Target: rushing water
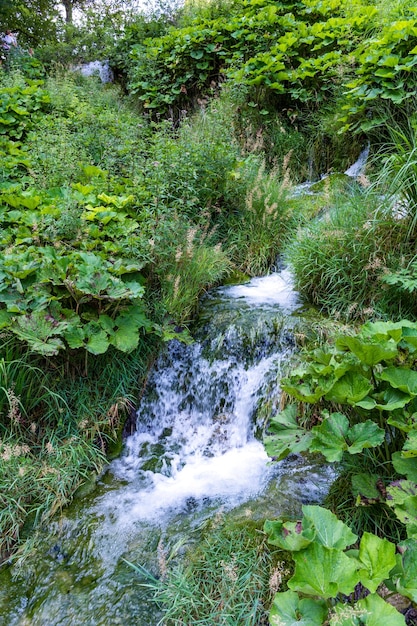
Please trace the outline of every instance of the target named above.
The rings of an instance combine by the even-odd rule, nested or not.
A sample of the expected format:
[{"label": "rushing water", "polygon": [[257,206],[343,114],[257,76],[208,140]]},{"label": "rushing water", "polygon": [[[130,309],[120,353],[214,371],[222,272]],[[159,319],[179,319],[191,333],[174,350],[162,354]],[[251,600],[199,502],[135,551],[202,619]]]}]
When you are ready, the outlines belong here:
[{"label": "rushing water", "polygon": [[328,469],[296,457],[272,466],[256,434],[262,429],[261,406],[265,399],[273,400],[282,367],[293,350],[292,328],[296,322],[295,313],[299,305],[287,273],[283,271],[245,284],[215,290],[203,301],[194,344],[188,345],[175,341],[170,342],[151,373],[138,412],[136,433],[128,438],[122,456],[112,463],[92,496],[76,502],[45,530],[35,552],[18,571],[3,571],[0,590],[0,624],[6,626],[70,626],[77,624],[92,626],[156,626],[160,617],[140,579],[123,559],[140,564],[156,573],[158,544],[169,546],[187,539],[204,521],[220,511],[257,518],[298,513],[303,502],[320,500],[329,480]]}]

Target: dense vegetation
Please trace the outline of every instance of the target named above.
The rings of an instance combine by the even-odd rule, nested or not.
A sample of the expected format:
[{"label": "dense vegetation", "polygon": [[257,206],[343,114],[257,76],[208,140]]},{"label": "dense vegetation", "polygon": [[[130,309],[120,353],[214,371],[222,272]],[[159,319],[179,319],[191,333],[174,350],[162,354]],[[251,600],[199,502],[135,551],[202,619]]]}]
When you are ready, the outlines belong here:
[{"label": "dense vegetation", "polygon": [[[346,326],[321,345],[308,346],[297,369],[281,383],[286,408],[273,417],[265,443],[271,456],[279,460],[292,452],[322,454],[327,462],[339,462],[341,471],[324,507],[304,507],[303,521],[266,521],[264,531],[291,568],[280,579],[270,615],[270,624],[355,624],[406,623],[404,616],[386,600],[388,589],[415,603],[416,505],[416,346],[417,110],[417,11],[406,2],[388,6],[383,2],[227,0],[202,6],[187,4],[173,14],[129,17],[86,11],[83,23],[56,32],[31,56],[26,51],[34,36],[20,32],[21,47],[8,53],[0,69],[0,320],[2,343],[0,358],[1,558],[9,558],[22,540],[72,498],[78,486],[101,469],[120,442],[123,423],[134,408],[141,382],[162,340],[190,340],[188,329],[203,291],[237,272],[252,276],[267,271],[279,253],[291,263],[298,289],[306,301]],[[216,569],[212,537],[207,548],[201,547],[205,568],[177,570],[156,592],[173,624],[188,610],[191,619],[205,614],[203,595],[191,609],[172,596],[181,583],[194,596]],[[267,584],[266,568],[275,568],[279,557],[269,558],[265,541],[250,541],[246,534],[241,560],[256,579],[256,593]],[[65,71],[66,66],[98,53],[108,58],[119,83],[111,86]],[[234,602],[235,623],[261,624],[272,589],[260,594],[259,612],[244,616],[244,598],[254,595],[242,573]],[[342,173],[367,145],[371,151],[366,171],[354,179]],[[239,534],[228,528],[220,539],[234,553]],[[295,183],[313,180],[306,193],[295,193]],[[220,614],[209,613],[210,624],[222,619]]]}]

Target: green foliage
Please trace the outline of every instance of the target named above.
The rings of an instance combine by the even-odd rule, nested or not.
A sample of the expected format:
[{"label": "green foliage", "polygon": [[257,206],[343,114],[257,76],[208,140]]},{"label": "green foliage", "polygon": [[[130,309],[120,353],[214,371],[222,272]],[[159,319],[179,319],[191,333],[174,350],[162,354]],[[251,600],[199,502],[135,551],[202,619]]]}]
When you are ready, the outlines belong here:
[{"label": "green foliage", "polygon": [[353,81],[347,83],[348,91],[347,102],[343,108],[347,113],[340,118],[345,130],[349,129],[361,132],[368,132],[373,128],[383,125],[395,111],[398,106],[407,108],[416,94],[417,34],[417,21],[415,15],[415,9],[410,8],[410,15],[404,16],[399,20],[387,23],[375,37],[365,40],[355,53],[359,67]]},{"label": "green foliage", "polygon": [[[417,328],[415,323],[404,320],[398,323],[386,322],[367,323],[355,336],[343,335],[337,338],[334,345],[316,349],[306,354],[303,365],[295,369],[289,377],[281,380],[281,389],[300,404],[293,402],[271,420],[270,433],[264,441],[269,455],[281,460],[292,452],[320,452],[329,462],[344,461],[349,455],[366,454],[381,474],[366,475],[353,471],[352,486],[357,505],[362,506],[378,503],[382,506],[390,507],[410,538],[417,538],[417,491],[415,467],[417,452],[417,433],[415,415],[417,392],[417,378],[414,370]],[[314,404],[314,422],[302,417],[302,407],[307,403]],[[394,476],[395,472],[406,475],[407,480],[395,480],[384,486],[387,475]],[[329,407],[338,406],[339,412],[329,412]]]},{"label": "green foliage", "polygon": [[396,295],[383,284],[385,274],[395,273],[403,260],[414,254],[406,242],[407,224],[402,220],[396,219],[392,212],[381,207],[379,198],[371,192],[340,190],[327,192],[325,187],[320,197],[330,208],[299,231],[286,250],[288,260],[294,271],[296,287],[305,298],[320,309],[338,318],[363,321],[372,316],[391,317],[399,319],[405,315],[413,316],[410,300],[396,291]]},{"label": "green foliage", "polygon": [[[413,594],[413,583],[404,577],[405,571],[401,557],[396,557],[394,544],[369,533],[363,533],[357,549],[348,549],[355,544],[358,538],[348,527],[327,510],[318,506],[303,506],[303,519],[296,522],[266,521],[264,527],[270,543],[291,552],[295,565],[294,575],[288,580],[289,591],[276,593],[270,612],[270,624],[290,625],[297,623],[313,626],[326,623],[326,616],[331,624],[376,624],[388,619],[390,624],[405,624],[404,617],[377,594],[379,586],[384,582],[390,586],[397,585],[408,598]],[[354,593],[364,587],[371,593],[357,602]],[[407,548],[411,550],[415,549],[415,542]],[[404,582],[404,587],[400,587],[399,579]]]},{"label": "green foliage", "polygon": [[252,86],[254,94],[260,86],[276,97],[276,103],[292,117],[294,106],[315,109],[334,95],[352,71],[345,59],[354,52],[355,48],[365,36],[377,12],[375,7],[360,3],[348,6],[343,3],[272,3],[264,0],[233,4],[226,23],[223,16],[207,16],[203,10],[196,13],[196,17],[181,28],[173,28],[162,37],[142,40],[132,47],[133,65],[131,69],[129,86],[146,109],[179,117],[181,109],[187,109],[204,96],[216,93],[224,73],[232,83]]},{"label": "green foliage", "polygon": [[23,138],[35,121],[45,110],[50,103],[50,99],[48,94],[43,87],[42,81],[25,80],[20,80],[17,84],[0,88],[1,97],[0,102],[0,135],[11,140],[19,140]]},{"label": "green foliage", "polygon": [[164,560],[160,559],[161,575],[157,578],[146,573],[141,567],[133,566],[139,574],[147,576],[144,585],[154,590],[154,600],[163,609],[163,622],[167,624],[192,623],[207,624],[239,624],[249,626],[266,623],[267,615],[266,607],[270,600],[270,592],[269,583],[272,575],[279,582],[288,576],[285,561],[278,561],[267,547],[265,536],[251,523],[242,522],[233,524],[217,521],[217,524],[208,523],[196,545],[189,545],[186,549],[186,558],[177,564],[175,550],[164,554]]},{"label": "green foliage", "polygon": [[[147,261],[145,245],[139,224],[126,210],[134,198],[94,193],[94,186],[76,185],[70,194],[63,191],[36,195],[16,188],[10,194],[10,186],[0,195],[3,250],[7,250],[7,255],[3,255],[0,269],[2,280],[0,300],[3,306],[1,327],[9,329],[35,352],[50,356],[67,347],[74,349],[82,347],[94,354],[104,353],[111,344],[122,351],[129,351],[137,347],[140,329],[151,330],[151,324],[146,317],[142,300],[144,289],[139,272]],[[68,206],[72,207],[74,221],[71,228],[63,228]],[[129,254],[129,250],[139,248],[139,241],[143,255]]]}]

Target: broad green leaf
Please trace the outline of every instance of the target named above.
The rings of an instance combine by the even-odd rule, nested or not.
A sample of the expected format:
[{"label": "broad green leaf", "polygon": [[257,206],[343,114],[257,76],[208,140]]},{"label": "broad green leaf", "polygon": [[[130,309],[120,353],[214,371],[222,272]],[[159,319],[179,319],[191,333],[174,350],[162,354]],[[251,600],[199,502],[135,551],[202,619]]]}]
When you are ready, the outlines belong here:
[{"label": "broad green leaf", "polygon": [[382,361],[393,359],[398,355],[397,343],[392,339],[378,342],[357,337],[344,336],[336,340],[336,346],[339,348],[347,348],[357,356],[361,361],[363,363],[369,366],[373,366]]},{"label": "broad green leaf", "polygon": [[328,610],[326,604],[323,600],[319,600],[307,598],[300,599],[297,593],[289,590],[288,591],[276,594],[272,603],[269,616],[270,626],[322,626],[326,618]]},{"label": "broad green leaf", "polygon": [[417,483],[417,459],[414,457],[408,458],[404,458],[401,452],[395,452],[392,456],[392,461],[394,468],[398,473],[406,476],[410,480]]},{"label": "broad green leaf", "polygon": [[367,378],[357,372],[349,371],[340,378],[326,395],[325,398],[330,401],[343,404],[347,403],[352,405],[358,402],[368,395],[373,388],[373,386]]},{"label": "broad green leaf", "polygon": [[417,457],[417,432],[413,430],[413,431],[408,432],[406,440],[403,446],[402,455],[406,458]]},{"label": "broad green leaf", "polygon": [[385,438],[385,431],[372,421],[367,419],[365,422],[360,422],[349,429],[348,436],[350,444],[347,451],[351,454],[356,454],[360,452],[365,448],[371,448],[382,444]]},{"label": "broad green leaf", "polygon": [[349,429],[349,421],[345,415],[338,413],[332,413],[329,417],[325,418],[321,425],[313,427],[311,432],[314,436],[309,449],[314,452],[319,452],[324,455],[327,460],[331,462],[342,460],[343,453],[347,450],[348,446],[346,439]]},{"label": "broad green leaf", "polygon": [[351,479],[352,487],[352,494],[357,498],[357,504],[372,504],[382,500],[382,494],[377,485],[379,478],[376,474],[361,473],[359,474],[354,474]]},{"label": "broad green leaf", "polygon": [[354,606],[339,604],[333,609],[332,616],[330,620],[330,626],[358,626],[362,625],[373,626],[405,626],[406,622],[404,616],[397,611],[393,606],[384,600],[378,594],[370,594],[365,598],[358,601]]},{"label": "broad green leaf", "polygon": [[354,543],[355,543],[358,537],[351,530],[348,526],[341,521],[329,510],[316,505],[304,505],[302,509],[304,517],[302,526],[307,528],[311,527],[315,529],[315,540],[325,547],[343,550]]},{"label": "broad green leaf", "polygon": [[298,453],[307,450],[312,439],[312,433],[299,427],[297,420],[297,405],[293,404],[288,406],[277,415],[272,418],[269,427],[269,431],[273,433],[264,438],[264,446],[269,456],[274,457],[280,461],[291,453]]},{"label": "broad green leaf", "polygon": [[401,594],[412,600],[413,602],[417,602],[417,541],[414,539],[407,539],[399,544],[400,555],[397,556],[397,562],[398,564],[394,574],[392,575],[397,591]]},{"label": "broad green leaf", "polygon": [[16,322],[11,329],[14,334],[27,343],[29,347],[32,351],[45,356],[54,356],[65,346],[60,337],[66,329],[69,324],[65,321],[59,321],[43,311],[38,311],[17,318]]},{"label": "broad green leaf", "polygon": [[281,381],[281,388],[296,399],[305,402],[313,403],[316,402],[326,394],[333,386],[336,381],[336,377],[332,375],[328,377],[320,377],[317,381],[317,378],[309,377],[309,379],[297,380],[293,377]]},{"label": "broad green leaf", "polygon": [[84,330],[81,326],[71,325],[64,333],[64,338],[68,344],[71,349],[75,349],[83,347],[84,343],[85,335]]},{"label": "broad green leaf", "polygon": [[12,319],[12,314],[7,311],[3,309],[0,309],[0,330],[9,326]]},{"label": "broad green leaf", "polygon": [[119,315],[114,321],[114,333],[110,340],[112,344],[118,349],[124,352],[129,352],[137,347],[139,340],[139,333],[141,329],[150,330],[151,328],[151,324],[141,308],[137,306],[131,306],[131,307]]},{"label": "broad green leaf", "polygon": [[417,395],[417,372],[408,368],[396,367],[392,366],[385,369],[380,373],[375,375],[379,379],[390,383],[391,386],[400,390],[405,393],[415,396]]},{"label": "broad green leaf", "polygon": [[301,550],[308,546],[314,538],[315,532],[314,528],[303,528],[303,523],[298,521],[296,522],[283,522],[280,520],[275,520],[271,521],[267,520],[264,525],[264,531],[268,536],[268,542],[285,550],[296,551]]},{"label": "broad green leaf", "polygon": [[406,525],[408,536],[417,539],[417,484],[408,480],[402,480],[391,483],[387,488],[387,503],[394,511],[399,520]]},{"label": "broad green leaf", "polygon": [[294,575],[288,582],[289,588],[307,595],[320,596],[326,599],[336,597],[339,592],[348,595],[353,591],[359,580],[356,561],[350,558],[340,550],[325,547],[313,541],[306,549],[292,554],[296,565]]},{"label": "broad green leaf", "polygon": [[375,394],[374,398],[367,397],[355,405],[368,410],[375,408],[379,410],[384,410],[390,412],[404,407],[411,401],[413,397],[397,389],[390,388],[379,394]]},{"label": "broad green leaf", "polygon": [[394,567],[396,563],[396,558],[395,554],[396,546],[386,539],[382,539],[371,533],[364,532],[361,539],[359,549],[359,560],[363,566],[359,571],[360,581],[371,593],[375,593],[379,585],[388,577],[390,572]]},{"label": "broad green leaf", "polygon": [[96,355],[105,353],[110,345],[107,333],[101,329],[98,323],[94,321],[90,321],[89,323],[84,326],[84,332],[87,339],[85,346],[86,350],[91,353]]},{"label": "broad green leaf", "polygon": [[391,415],[387,418],[387,423],[402,431],[407,433],[414,430],[417,430],[417,413],[409,414],[402,411]]}]

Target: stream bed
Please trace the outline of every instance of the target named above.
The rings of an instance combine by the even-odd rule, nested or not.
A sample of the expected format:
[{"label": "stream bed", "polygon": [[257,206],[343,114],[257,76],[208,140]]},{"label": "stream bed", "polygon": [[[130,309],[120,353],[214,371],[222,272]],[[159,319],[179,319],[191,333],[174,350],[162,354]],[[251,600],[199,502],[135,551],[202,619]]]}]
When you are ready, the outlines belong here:
[{"label": "stream bed", "polygon": [[158,626],[161,616],[149,590],[141,584],[145,581],[126,562],[136,563],[157,575],[158,545],[173,546],[195,534],[204,522],[216,515],[223,514],[254,519],[298,514],[304,502],[320,502],[332,478],[331,471],[317,461],[293,456],[280,463],[270,463],[259,437],[265,426],[265,404],[275,410],[278,381],[294,349],[293,332],[300,314],[300,302],[292,288],[289,274],[284,270],[243,284],[213,290],[203,299],[198,321],[193,332],[195,341],[190,345],[173,340],[167,345],[150,374],[137,414],[137,431],[126,440],[121,456],[111,463],[92,494],[76,500],[41,531],[32,551],[21,565],[3,569],[0,573],[0,626],[114,626]]}]

